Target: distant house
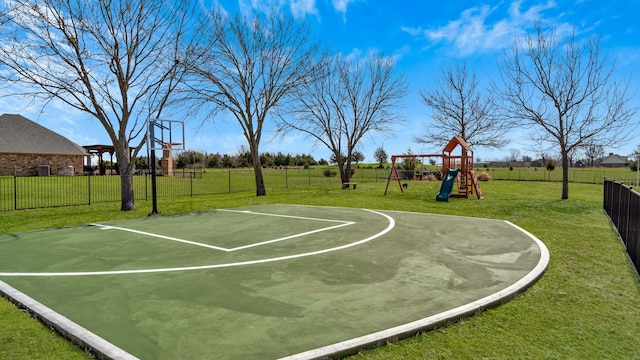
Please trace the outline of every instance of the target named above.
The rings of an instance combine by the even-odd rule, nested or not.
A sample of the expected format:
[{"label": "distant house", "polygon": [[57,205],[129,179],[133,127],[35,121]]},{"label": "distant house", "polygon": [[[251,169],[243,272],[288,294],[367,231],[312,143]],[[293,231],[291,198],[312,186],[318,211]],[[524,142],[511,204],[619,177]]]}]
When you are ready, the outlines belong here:
[{"label": "distant house", "polygon": [[0,175],[13,175],[24,176],[57,174],[64,175],[82,175],[87,153],[86,149],[72,142],[66,138],[20,115],[14,114],[2,114],[0,118]]},{"label": "distant house", "polygon": [[604,156],[599,164],[603,167],[627,167],[629,164],[629,160],[624,156],[618,155],[613,153],[609,153],[609,155],[605,157]]}]

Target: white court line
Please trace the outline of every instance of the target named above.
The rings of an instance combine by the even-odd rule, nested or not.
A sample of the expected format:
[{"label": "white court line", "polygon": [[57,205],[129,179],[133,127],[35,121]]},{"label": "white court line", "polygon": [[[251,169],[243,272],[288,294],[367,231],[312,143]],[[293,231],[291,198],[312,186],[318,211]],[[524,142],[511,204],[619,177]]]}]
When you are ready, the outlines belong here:
[{"label": "white court line", "polygon": [[355,222],[345,222],[345,223],[333,226],[310,231],[280,238],[266,241],[247,245],[229,249],[227,251],[231,252],[234,251],[260,246],[281,241],[287,240],[312,234],[320,232],[334,229],[355,224]]},{"label": "white court line", "polygon": [[98,227],[104,230],[117,230],[134,233],[147,236],[199,246],[226,252],[231,252],[264,245],[291,239],[338,228],[355,224],[357,222],[329,219],[294,216],[247,211],[224,209],[219,209],[219,211],[257,215],[266,216],[270,216],[287,218],[318,221],[333,222],[337,222],[341,224],[339,225],[323,228],[279,238],[233,248],[226,248],[178,238],[132,229],[95,223],[88,225]]},{"label": "white court line", "polygon": [[160,238],[173,241],[204,247],[222,251],[229,251],[228,249],[211,245],[201,243],[173,237],[166,236],[158,234],[141,231],[132,229],[106,225],[100,224],[89,224],[89,225],[98,227],[104,230],[111,230],[111,229],[134,233],[147,236]]},{"label": "white court line", "polygon": [[290,215],[286,215],[269,213],[255,212],[247,210],[220,209],[217,209],[217,211],[228,212],[241,213],[259,215],[278,217],[297,219],[307,220],[324,221],[329,222],[348,223],[349,221],[330,219],[320,218],[306,217]]},{"label": "white court line", "polygon": [[0,272],[0,276],[40,277],[45,276],[85,276],[108,275],[140,274],[149,273],[202,270],[230,267],[250,265],[266,263],[299,258],[327,253],[342,250],[369,242],[391,231],[395,226],[395,220],[390,216],[377,211],[366,209],[361,209],[384,217],[388,220],[389,224],[385,229],[367,238],[351,243],[331,248],[305,253],[265,259],[230,263],[183,267],[163,268],[149,269],[127,270],[100,271],[86,272],[43,272],[39,273],[31,272]]},{"label": "white court line", "polygon": [[533,240],[540,250],[540,259],[534,268],[528,273],[514,283],[492,294],[458,307],[421,319],[401,325],[341,342],[281,358],[278,360],[304,360],[309,359],[332,358],[339,354],[354,354],[363,349],[373,348],[375,344],[394,342],[418,333],[433,329],[449,322],[456,321],[489,308],[495,307],[504,303],[531,286],[546,272],[550,261],[550,257],[548,249],[544,243],[532,234],[520,227],[508,221],[504,221]]}]

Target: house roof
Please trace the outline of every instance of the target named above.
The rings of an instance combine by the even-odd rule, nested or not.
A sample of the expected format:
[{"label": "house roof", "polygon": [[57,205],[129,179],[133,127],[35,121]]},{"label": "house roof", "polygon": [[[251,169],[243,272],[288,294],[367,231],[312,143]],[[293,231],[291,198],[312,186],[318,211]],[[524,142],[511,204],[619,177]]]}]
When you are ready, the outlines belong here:
[{"label": "house roof", "polygon": [[611,153],[609,155],[603,158],[602,157],[601,164],[607,165],[605,164],[624,164],[628,163],[628,161],[627,157]]},{"label": "house roof", "polygon": [[64,155],[87,155],[87,150],[64,137],[18,114],[4,114],[0,116],[0,153],[18,153]]}]

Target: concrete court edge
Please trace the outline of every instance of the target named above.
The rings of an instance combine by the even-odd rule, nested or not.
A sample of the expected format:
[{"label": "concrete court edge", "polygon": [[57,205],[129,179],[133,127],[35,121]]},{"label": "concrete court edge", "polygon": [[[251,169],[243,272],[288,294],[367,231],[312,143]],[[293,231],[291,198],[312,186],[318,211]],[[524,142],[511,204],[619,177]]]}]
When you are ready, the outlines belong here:
[{"label": "concrete court edge", "polygon": [[19,308],[26,309],[31,316],[38,320],[46,326],[53,329],[62,336],[66,338],[79,347],[90,353],[99,359],[111,359],[134,360],[138,358],[121,349],[62,315],[56,312],[39,302],[2,281],[0,281],[0,294],[16,305]]},{"label": "concrete court edge", "polygon": [[356,338],[315,349],[281,358],[281,360],[326,359],[342,358],[362,351],[380,347],[404,339],[456,322],[473,315],[478,314],[488,309],[504,304],[526,290],[539,280],[547,270],[550,259],[549,251],[542,241],[524,229],[508,221],[502,220],[506,223],[530,237],[540,248],[540,259],[537,265],[525,276],[513,284],[500,291],[462,306],[425,318],[402,325]]}]

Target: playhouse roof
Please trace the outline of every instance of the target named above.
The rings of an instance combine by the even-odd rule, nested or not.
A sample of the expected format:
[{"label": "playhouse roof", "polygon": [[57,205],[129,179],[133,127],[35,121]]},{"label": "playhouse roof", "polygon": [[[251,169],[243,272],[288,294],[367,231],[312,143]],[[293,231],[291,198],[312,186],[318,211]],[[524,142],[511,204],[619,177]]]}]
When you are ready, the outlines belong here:
[{"label": "playhouse roof", "polygon": [[445,147],[443,150],[443,153],[450,153],[459,145],[461,146],[463,150],[465,150],[469,152],[472,152],[472,150],[466,142],[462,137],[455,135],[449,142]]}]

